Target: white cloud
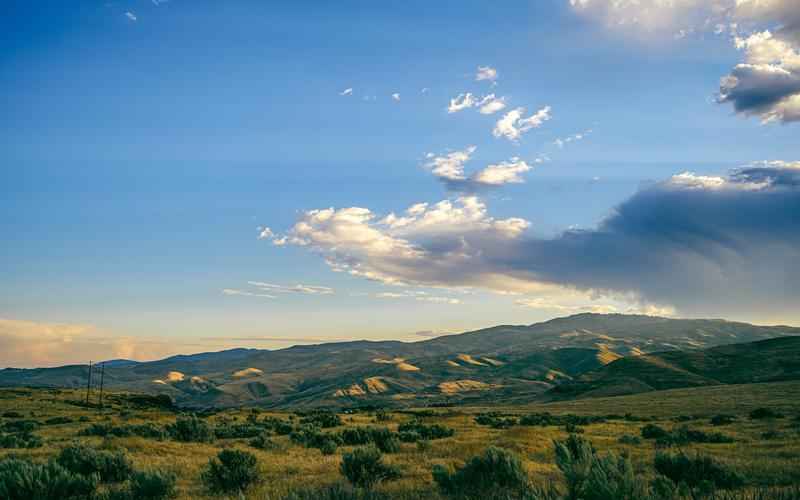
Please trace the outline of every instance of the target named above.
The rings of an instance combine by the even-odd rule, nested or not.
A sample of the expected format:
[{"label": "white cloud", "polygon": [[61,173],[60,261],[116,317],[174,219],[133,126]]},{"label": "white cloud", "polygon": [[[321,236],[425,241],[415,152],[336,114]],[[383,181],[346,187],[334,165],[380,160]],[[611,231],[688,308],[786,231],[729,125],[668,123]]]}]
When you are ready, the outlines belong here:
[{"label": "white cloud", "polygon": [[465,180],[464,168],[464,164],[469,161],[472,155],[476,150],[476,146],[470,146],[461,151],[454,151],[442,156],[436,156],[431,153],[428,156],[429,160],[425,165],[438,178],[449,180]]},{"label": "white cloud", "polygon": [[512,141],[517,141],[525,133],[532,129],[541,127],[543,123],[551,119],[551,106],[546,106],[527,118],[522,118],[525,112],[525,108],[520,107],[508,112],[497,122],[493,131],[494,137],[504,137]]},{"label": "white cloud", "polygon": [[259,227],[257,229],[259,232],[258,240],[268,239],[272,239],[275,236],[272,230],[268,227]]},{"label": "white cloud", "polygon": [[253,292],[243,290],[233,289],[226,289],[221,290],[223,294],[229,296],[237,296],[258,297],[263,298],[274,299],[278,297],[272,295]]},{"label": "white cloud", "polygon": [[423,291],[403,291],[401,292],[382,292],[375,295],[376,298],[387,299],[412,299],[417,301],[453,305],[458,305],[463,302],[459,299],[450,297],[438,296],[432,296]]},{"label": "white cloud", "polygon": [[[521,174],[529,171],[533,168],[525,161],[517,157],[497,164],[491,164],[469,176],[465,174],[465,163],[469,161],[476,150],[476,146],[470,146],[464,150],[451,152],[440,156],[430,153],[426,156],[428,160],[425,166],[429,170],[452,191],[471,192],[477,191],[483,188],[494,187],[512,183],[524,183]],[[533,163],[542,163],[544,159],[538,158]]]},{"label": "white cloud", "polygon": [[281,293],[296,293],[314,295],[329,295],[334,294],[334,290],[331,288],[323,286],[308,285],[298,284],[289,286],[255,281],[248,281],[248,284],[254,287],[267,291]]},{"label": "white cloud", "polygon": [[454,113],[473,107],[477,101],[475,97],[470,93],[463,93],[455,98],[451,99],[448,108],[448,113]]},{"label": "white cloud", "polygon": [[291,244],[306,246],[323,255],[329,266],[334,270],[389,284],[407,284],[425,286],[468,286],[480,284],[501,289],[513,288],[520,281],[484,267],[486,257],[503,247],[504,243],[519,238],[530,224],[519,218],[497,219],[489,216],[485,204],[473,196],[463,196],[453,200],[444,200],[432,205],[421,203],[415,204],[399,215],[391,213],[381,218],[366,208],[354,207],[339,209],[332,208],[307,211],[285,237]]},{"label": "white cloud", "polygon": [[345,89],[338,94],[341,96],[349,96],[353,94],[353,88],[347,88]]},{"label": "white cloud", "polygon": [[583,132],[577,133],[566,137],[554,139],[553,144],[561,149],[563,149],[567,144],[585,139],[593,131],[590,129]]},{"label": "white cloud", "polygon": [[524,182],[520,174],[530,171],[532,167],[518,157],[511,158],[511,160],[494,165],[490,165],[476,174],[473,179],[478,183],[496,186],[511,183],[520,183]]},{"label": "white cloud", "polygon": [[129,20],[134,22],[138,20],[138,18],[133,12],[127,11],[126,10],[125,15]]},{"label": "white cloud", "polygon": [[489,66],[478,66],[477,71],[475,78],[476,81],[486,81],[495,82],[498,77],[498,73],[496,69]]},{"label": "white cloud", "polygon": [[394,101],[400,101],[401,99],[400,94],[398,93],[393,93],[391,96]]},{"label": "white cloud", "polygon": [[488,94],[476,105],[480,107],[479,112],[486,115],[495,113],[502,110],[506,107],[505,97],[496,97],[495,94]]}]

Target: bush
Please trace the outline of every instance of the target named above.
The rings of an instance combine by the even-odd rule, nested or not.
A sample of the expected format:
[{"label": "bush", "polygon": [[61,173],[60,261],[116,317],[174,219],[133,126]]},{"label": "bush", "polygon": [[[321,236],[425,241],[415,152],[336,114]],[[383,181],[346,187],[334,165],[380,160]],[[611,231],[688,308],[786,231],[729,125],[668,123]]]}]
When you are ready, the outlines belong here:
[{"label": "bush", "polygon": [[161,440],[165,439],[170,436],[164,428],[151,423],[134,425],[115,425],[108,423],[94,423],[80,432],[79,435],[86,436],[94,436],[105,437],[109,436],[122,437],[138,436],[145,438]]},{"label": "bush", "polygon": [[410,443],[422,441],[428,441],[426,440],[422,440],[420,436],[417,432],[413,431],[404,431],[398,433],[399,440],[403,442]]},{"label": "bush", "polygon": [[20,413],[15,411],[7,411],[2,414],[2,417],[7,418],[23,418],[23,414]]},{"label": "bush", "polygon": [[0,435],[0,448],[22,448],[29,449],[41,447],[43,444],[42,438],[28,432],[19,433],[4,435]]},{"label": "bush", "polygon": [[322,444],[319,448],[323,455],[332,455],[336,453],[338,446],[334,440],[330,439],[322,443]]},{"label": "bush", "polygon": [[253,439],[249,441],[249,445],[255,448],[263,450],[272,450],[278,448],[278,444],[273,441],[270,437],[268,433],[264,432]]},{"label": "bush", "polygon": [[177,479],[174,473],[155,470],[151,471],[143,471],[134,473],[130,480],[129,490],[133,499],[140,500],[166,500],[177,496],[176,481]]},{"label": "bush", "polygon": [[512,427],[518,423],[517,419],[513,417],[504,417],[497,413],[484,413],[476,416],[474,420],[479,425],[485,425],[497,429],[506,429]]},{"label": "bush", "polygon": [[656,425],[652,424],[648,424],[641,428],[641,434],[642,438],[647,439],[654,439],[665,438],[669,436],[669,432],[666,430]]},{"label": "bush", "polygon": [[357,487],[370,488],[380,482],[394,480],[400,477],[400,473],[398,468],[384,463],[380,452],[375,446],[366,446],[368,447],[357,448],[351,453],[344,454],[340,467],[341,474],[352,484]]},{"label": "bush", "polygon": [[167,430],[171,437],[175,440],[183,442],[212,442],[214,438],[214,433],[208,423],[194,415],[187,417],[179,417],[174,424],[169,425]]},{"label": "bush", "polygon": [[255,455],[246,451],[231,449],[225,449],[218,453],[217,457],[211,459],[201,475],[201,479],[207,488],[213,493],[228,493],[243,492],[252,484],[256,482],[258,477],[257,462]]},{"label": "bush", "polygon": [[28,433],[32,432],[38,428],[40,424],[34,420],[16,420],[7,422],[3,426],[3,431],[10,433]]},{"label": "bush", "polygon": [[783,436],[782,435],[779,431],[773,429],[762,433],[761,438],[765,440],[770,440],[779,439]]},{"label": "bush", "polygon": [[400,433],[407,432],[416,432],[419,436],[419,438],[429,440],[446,438],[453,436],[455,431],[453,429],[440,424],[425,424],[418,420],[413,420],[399,425],[398,430]]},{"label": "bush", "polygon": [[730,425],[736,421],[736,419],[734,416],[725,414],[719,414],[714,416],[710,420],[710,424],[716,426]]},{"label": "bush", "polygon": [[750,412],[749,418],[754,420],[761,419],[767,419],[782,418],[781,414],[769,408],[757,408]]},{"label": "bush", "polygon": [[519,456],[512,452],[501,448],[489,447],[483,454],[472,458],[461,468],[453,472],[440,465],[434,467],[432,473],[434,480],[443,494],[450,497],[467,499],[490,498],[520,498],[530,487],[529,479]]},{"label": "bush", "polygon": [[133,467],[127,456],[122,452],[113,452],[97,450],[80,444],[74,444],[66,448],[62,449],[56,460],[58,464],[73,473],[88,476],[96,474],[102,482],[121,482],[127,480],[133,472]]},{"label": "bush", "polygon": [[387,428],[383,427],[384,428],[377,428],[371,429],[371,438],[376,447],[383,453],[397,453],[400,449],[400,442],[396,435]]},{"label": "bush", "polygon": [[641,437],[626,434],[622,436],[618,440],[620,444],[631,445],[638,445],[642,443]]},{"label": "bush", "polygon": [[648,498],[649,490],[647,484],[637,477],[629,459],[626,455],[619,456],[611,452],[599,457],[590,442],[576,435],[570,435],[568,439],[555,442],[556,464],[564,475],[568,489],[566,499],[571,500],[644,500]]},{"label": "bush", "polygon": [[679,446],[685,445],[691,443],[708,443],[712,444],[729,443],[735,442],[733,438],[727,435],[717,432],[711,433],[707,433],[703,431],[691,429],[686,426],[682,426],[656,439],[656,446],[660,447]]},{"label": "bush", "polygon": [[97,475],[85,476],[74,474],[54,462],[39,464],[13,458],[7,458],[0,461],[0,498],[7,500],[88,500],[94,495],[97,485]]},{"label": "bush", "polygon": [[278,435],[289,435],[293,430],[293,426],[289,423],[283,420],[276,417],[267,416],[269,417],[265,417],[261,424],[265,428],[272,431]]},{"label": "bush", "polygon": [[323,428],[330,428],[340,426],[342,425],[342,421],[338,414],[325,411],[318,411],[305,416],[300,420],[301,424],[308,424]]},{"label": "bush", "polygon": [[291,491],[283,500],[389,500],[391,497],[387,494],[370,490],[354,490],[340,484],[335,484],[330,486],[304,489]]},{"label": "bush", "polygon": [[45,423],[47,425],[59,425],[72,423],[73,421],[71,418],[62,416],[58,416],[60,417],[54,417],[46,420]]},{"label": "bush", "polygon": [[214,427],[214,436],[218,439],[253,438],[259,435],[263,432],[263,429],[259,426],[251,424],[229,424],[227,425],[218,425]]},{"label": "bush", "polygon": [[707,488],[707,484],[720,489],[731,489],[740,487],[744,484],[744,480],[739,474],[716,462],[708,456],[697,455],[691,458],[682,453],[673,455],[671,454],[657,453],[654,463],[656,471],[678,484],[682,483],[691,488]]},{"label": "bush", "polygon": [[565,426],[565,432],[569,433],[570,434],[579,434],[584,433],[584,429],[571,422],[568,422]]}]

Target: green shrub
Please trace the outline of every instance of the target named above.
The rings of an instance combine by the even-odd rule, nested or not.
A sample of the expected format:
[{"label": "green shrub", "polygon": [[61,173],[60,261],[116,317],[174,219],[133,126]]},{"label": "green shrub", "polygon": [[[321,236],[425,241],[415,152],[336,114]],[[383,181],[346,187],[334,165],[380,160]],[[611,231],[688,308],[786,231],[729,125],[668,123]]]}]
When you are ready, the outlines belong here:
[{"label": "green shrub", "polygon": [[46,464],[40,464],[13,458],[0,459],[0,498],[7,500],[87,500],[93,497],[97,486],[97,475],[84,476],[72,473],[56,463],[52,461]]},{"label": "green shrub", "polygon": [[765,440],[769,440],[780,439],[783,435],[779,431],[772,429],[762,433],[761,438]]},{"label": "green shrub", "polygon": [[375,428],[371,429],[371,438],[376,447],[383,453],[397,453],[400,449],[400,442],[396,435],[387,428],[383,427],[384,428]]},{"label": "green shrub", "polygon": [[734,416],[725,414],[719,414],[714,416],[710,420],[710,424],[716,426],[730,425],[736,421],[736,419]]},{"label": "green shrub", "polygon": [[563,441],[555,441],[556,464],[564,475],[567,485],[567,500],[645,500],[649,498],[649,488],[644,481],[636,476],[631,462],[626,455],[619,456],[612,452],[600,457],[590,442],[573,434]]},{"label": "green shrub", "polygon": [[175,423],[168,426],[167,430],[169,434],[174,440],[184,442],[212,442],[214,438],[214,432],[208,423],[194,415],[187,417],[178,417]]},{"label": "green shrub", "polygon": [[654,424],[648,424],[641,428],[641,434],[642,438],[647,439],[654,439],[665,438],[669,437],[669,432],[661,427]]},{"label": "green shrub", "polygon": [[769,408],[757,408],[750,412],[749,418],[754,420],[761,419],[767,419],[782,418],[781,414]]},{"label": "green shrub", "polygon": [[170,436],[166,429],[151,423],[127,425],[116,425],[109,423],[94,423],[80,432],[79,435],[86,436],[94,436],[105,437],[109,436],[120,437],[126,437],[135,436],[152,439],[161,440],[165,439]]},{"label": "green shrub", "polygon": [[422,440],[419,434],[415,431],[403,431],[398,433],[398,437],[400,441],[408,443],[423,441],[428,441],[426,440]]},{"label": "green shrub", "polygon": [[372,432],[371,428],[365,427],[351,427],[344,429],[338,433],[338,437],[343,445],[354,446],[365,445],[371,443],[373,440]]},{"label": "green shrub", "polygon": [[263,428],[259,426],[251,424],[231,424],[227,425],[218,425],[214,427],[214,436],[218,439],[229,439],[244,438],[248,439],[253,438],[259,435],[263,432]]},{"label": "green shrub", "polygon": [[322,443],[322,444],[319,448],[323,455],[331,455],[335,454],[338,448],[337,442],[332,439],[329,439]]},{"label": "green shrub", "polygon": [[[388,494],[371,490],[351,489],[341,484],[333,484],[335,485],[313,488],[306,488],[289,492],[284,498],[284,500],[388,500],[396,497],[390,497]],[[420,495],[415,498],[425,498]]]},{"label": "green shrub", "polygon": [[63,416],[58,416],[60,417],[55,417],[45,420],[45,424],[48,425],[59,425],[72,423],[73,421],[71,418]]},{"label": "green shrub", "polygon": [[96,474],[102,482],[121,482],[127,480],[133,472],[133,467],[127,456],[122,452],[113,452],[97,450],[81,444],[74,444],[61,450],[56,460],[58,464],[73,473],[88,476]]},{"label": "green shrub", "polygon": [[9,433],[30,433],[36,430],[40,425],[38,421],[32,420],[15,420],[4,423],[2,430]]},{"label": "green shrub", "polygon": [[408,432],[416,432],[419,436],[419,438],[429,440],[446,438],[454,435],[454,431],[453,429],[440,424],[425,424],[418,420],[412,420],[401,424],[398,428],[399,433]]},{"label": "green shrub", "polygon": [[134,473],[130,481],[129,490],[133,499],[140,500],[166,500],[177,496],[176,482],[177,478],[175,473],[156,470],[150,471],[142,471]]},{"label": "green shrub", "polygon": [[260,423],[264,428],[272,431],[278,435],[288,435],[292,432],[294,428],[290,423],[276,417],[268,416]]},{"label": "green shrub", "polygon": [[565,426],[565,432],[569,433],[570,434],[579,434],[584,433],[584,429],[571,422],[568,422]]},{"label": "green shrub", "polygon": [[43,445],[43,440],[38,436],[28,432],[19,433],[4,435],[0,435],[0,448],[4,448],[8,449],[13,448],[27,449],[38,448]]},{"label": "green shrub", "polygon": [[218,453],[217,457],[211,459],[202,473],[201,478],[206,487],[213,493],[229,493],[242,492],[258,480],[257,460],[254,454],[245,451],[233,449],[225,449]]},{"label": "green shrub", "polygon": [[434,467],[432,473],[434,480],[443,494],[450,497],[467,499],[492,498],[520,498],[530,487],[529,478],[522,464],[520,457],[512,452],[501,448],[489,447],[483,454],[472,458],[462,467],[452,472],[440,465]]},{"label": "green shrub", "polygon": [[674,454],[657,453],[654,463],[656,471],[679,485],[682,483],[691,488],[698,488],[707,489],[708,485],[723,489],[731,489],[741,487],[744,483],[742,476],[707,456],[698,455],[690,457],[682,453]]},{"label": "green shrub", "polygon": [[272,440],[268,433],[264,432],[249,441],[249,445],[255,448],[263,450],[271,450],[276,449],[280,446]]},{"label": "green shrub", "polygon": [[625,434],[619,438],[618,442],[621,444],[630,445],[638,445],[642,443],[641,437]]},{"label": "green shrub", "polygon": [[353,452],[344,454],[340,467],[340,471],[345,478],[352,484],[357,487],[370,488],[380,482],[394,480],[400,477],[399,469],[395,466],[384,463],[380,451],[374,446],[368,446],[366,447],[356,448]]},{"label": "green shrub", "polygon": [[301,418],[301,424],[308,424],[323,428],[330,428],[340,426],[342,425],[342,421],[338,414],[326,411],[318,411],[306,415]]},{"label": "green shrub", "polygon": [[495,412],[483,413],[476,416],[474,420],[479,425],[489,426],[496,429],[504,429],[512,427],[518,423],[518,420],[514,417],[504,417],[500,414]]},{"label": "green shrub", "polygon": [[15,411],[7,411],[2,414],[2,417],[16,419],[23,418],[23,414],[20,413]]},{"label": "green shrub", "polygon": [[712,444],[729,443],[735,442],[733,438],[727,435],[718,432],[708,433],[699,430],[691,429],[687,426],[681,426],[663,436],[656,439],[656,447],[682,446],[691,443],[708,443]]}]

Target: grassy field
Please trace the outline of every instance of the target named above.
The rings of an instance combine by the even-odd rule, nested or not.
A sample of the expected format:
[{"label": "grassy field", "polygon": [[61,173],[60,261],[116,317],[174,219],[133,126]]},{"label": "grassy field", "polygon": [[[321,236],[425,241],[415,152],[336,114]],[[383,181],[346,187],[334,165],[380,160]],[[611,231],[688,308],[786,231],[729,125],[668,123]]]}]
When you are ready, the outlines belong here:
[{"label": "grassy field", "polygon": [[[628,453],[637,473],[652,479],[656,474],[652,466],[656,448],[650,439],[632,444],[620,444],[622,435],[640,436],[641,428],[650,423],[669,430],[685,425],[707,433],[721,432],[733,439],[731,443],[693,443],[680,446],[688,455],[698,451],[711,456],[746,477],[747,488],[800,486],[800,425],[796,419],[800,412],[800,382],[790,382],[677,390],[631,396],[504,408],[435,408],[389,413],[378,421],[375,412],[341,413],[343,426],[323,430],[332,433],[344,427],[385,426],[395,432],[400,424],[417,418],[426,424],[439,423],[456,431],[452,437],[427,441],[425,445],[401,443],[399,452],[384,454],[384,460],[399,467],[401,478],[377,486],[376,490],[396,498],[440,498],[430,472],[435,465],[459,466],[491,445],[517,452],[534,484],[562,484],[563,478],[554,461],[554,440],[563,440],[569,435],[563,425],[537,426],[514,425],[504,430],[476,424],[475,415],[488,411],[518,417],[532,413],[571,414],[587,416],[618,415],[601,422],[580,426],[581,434],[601,452]],[[352,448],[344,445],[331,455],[297,444],[284,434],[271,437],[277,448],[265,451],[251,447],[248,439],[217,439],[207,444],[135,437],[78,436],[81,431],[94,423],[109,423],[115,426],[150,423],[160,427],[175,422],[178,413],[168,409],[135,406],[123,395],[111,395],[104,409],[81,407],[82,391],[33,389],[4,389],[0,391],[0,422],[5,423],[21,419],[32,420],[43,424],[33,432],[44,440],[43,446],[30,449],[0,449],[0,459],[11,454],[44,462],[77,439],[99,449],[125,451],[138,469],[157,469],[175,472],[180,499],[220,498],[209,494],[199,477],[209,460],[224,448],[244,449],[257,456],[260,482],[246,491],[246,499],[279,499],[294,490],[345,482],[339,471],[341,456]],[[295,414],[241,409],[219,412],[203,417],[209,424],[223,426],[275,416],[297,427],[301,418]],[[749,419],[749,412],[763,406],[785,415],[781,418]],[[713,426],[708,421],[715,414],[730,414],[737,418],[731,425]],[[54,417],[68,417],[69,423],[44,424]]]}]

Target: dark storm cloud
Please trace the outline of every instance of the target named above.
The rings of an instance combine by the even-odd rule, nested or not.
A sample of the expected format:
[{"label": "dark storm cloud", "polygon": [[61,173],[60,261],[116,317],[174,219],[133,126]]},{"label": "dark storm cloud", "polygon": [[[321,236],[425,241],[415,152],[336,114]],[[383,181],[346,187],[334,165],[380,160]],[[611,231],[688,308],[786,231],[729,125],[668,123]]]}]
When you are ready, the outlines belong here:
[{"label": "dark storm cloud", "polygon": [[796,309],[800,294],[800,164],[768,163],[734,171],[728,178],[709,178],[685,174],[640,192],[622,204],[596,230],[570,231],[553,240],[528,240],[508,263],[516,270],[538,280],[598,291],[633,293],[648,302],[673,305],[683,313],[724,314],[756,309],[766,314],[782,314]]}]

